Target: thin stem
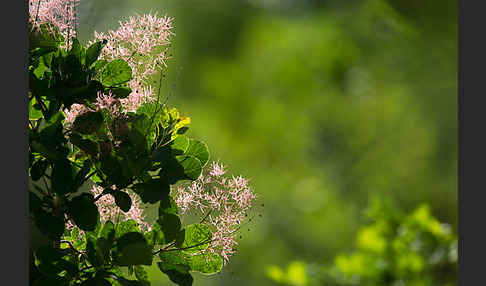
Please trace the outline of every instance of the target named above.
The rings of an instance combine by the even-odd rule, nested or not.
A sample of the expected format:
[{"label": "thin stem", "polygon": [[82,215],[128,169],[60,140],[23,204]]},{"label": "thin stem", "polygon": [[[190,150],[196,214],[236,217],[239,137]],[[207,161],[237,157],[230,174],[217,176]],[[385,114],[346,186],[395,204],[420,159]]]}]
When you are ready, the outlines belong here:
[{"label": "thin stem", "polygon": [[203,223],[207,218],[207,216],[208,218],[212,211],[211,209],[202,219],[200,222],[201,223]]},{"label": "thin stem", "polygon": [[77,253],[82,255],[83,254],[85,253],[83,252],[82,252],[76,249],[70,241],[66,240],[61,240],[60,243],[67,243],[70,247],[73,250]]},{"label": "thin stem", "polygon": [[42,1],[40,0],[38,2],[36,13],[36,16],[34,22],[34,26],[33,24],[32,29],[34,29],[34,27],[37,22],[40,8],[40,5]]},{"label": "thin stem", "polygon": [[93,202],[94,202],[98,201],[101,197],[109,193],[106,193],[102,192],[102,193],[96,196]]},{"label": "thin stem", "polygon": [[87,180],[95,174],[96,174],[96,171],[94,171],[88,175],[83,181],[83,183],[87,181]]},{"label": "thin stem", "polygon": [[49,194],[50,194],[50,190],[51,191],[44,176],[42,177],[43,179],[43,181],[46,188],[46,192]]},{"label": "thin stem", "polygon": [[185,250],[193,248],[206,244],[210,243],[215,240],[210,239],[203,242],[190,246],[181,248],[177,248],[167,249],[167,246],[166,248],[162,248],[155,252],[154,255],[156,255],[161,252],[178,251]]}]

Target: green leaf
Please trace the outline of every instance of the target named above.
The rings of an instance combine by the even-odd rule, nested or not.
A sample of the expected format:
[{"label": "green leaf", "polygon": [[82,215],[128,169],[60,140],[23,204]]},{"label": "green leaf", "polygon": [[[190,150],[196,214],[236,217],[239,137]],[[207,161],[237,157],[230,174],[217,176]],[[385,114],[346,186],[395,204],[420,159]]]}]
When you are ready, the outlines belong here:
[{"label": "green leaf", "polygon": [[205,166],[209,159],[209,152],[208,148],[206,144],[200,141],[194,140],[196,139],[191,139],[189,143],[189,146],[185,154],[193,156],[199,159],[203,167]]},{"label": "green leaf", "polygon": [[64,232],[65,228],[65,223],[64,218],[58,217],[51,214],[39,208],[35,213],[34,219],[35,223],[40,231],[52,240],[56,240],[60,238]]},{"label": "green leaf", "polygon": [[87,154],[94,157],[98,154],[98,144],[94,141],[88,138],[84,138],[77,133],[73,132],[70,137],[70,140],[72,144],[73,144]]},{"label": "green leaf", "polygon": [[99,91],[103,91],[104,87],[101,83],[95,80],[88,81],[88,83],[78,87],[74,87],[67,90],[67,96],[63,98],[65,106],[70,106],[74,103],[83,104],[89,104],[96,100]]},{"label": "green leaf", "polygon": [[69,285],[69,281],[64,277],[55,276],[53,277],[42,277],[38,279],[34,282],[33,286],[67,286]]},{"label": "green leaf", "polygon": [[78,189],[83,184],[84,180],[88,174],[91,168],[92,163],[91,162],[90,160],[85,160],[82,167],[77,173],[74,180],[75,185]]},{"label": "green leaf", "polygon": [[102,238],[104,238],[109,241],[114,241],[115,237],[115,228],[114,224],[110,221],[106,221],[99,235]]},{"label": "green leaf", "polygon": [[163,270],[176,270],[180,272],[188,272],[190,269],[189,265],[190,263],[190,256],[182,252],[167,251],[163,251],[159,253],[159,257],[161,261],[162,265],[161,266]]},{"label": "green leaf", "polygon": [[165,238],[163,233],[158,224],[154,224],[152,227],[151,231],[145,233],[144,235],[147,241],[149,246],[153,249],[155,245],[159,245],[166,244]]},{"label": "green leaf", "polygon": [[179,216],[175,214],[164,214],[159,218],[158,222],[163,233],[167,243],[174,241],[177,237],[181,230],[181,222]]},{"label": "green leaf", "polygon": [[171,146],[171,152],[173,156],[185,154],[187,150],[188,149],[190,140],[185,136],[177,136],[172,142],[170,146]]},{"label": "green leaf", "polygon": [[46,170],[48,166],[48,164],[47,160],[40,159],[33,164],[30,170],[31,179],[34,181],[36,181],[40,179],[45,173]]},{"label": "green leaf", "polygon": [[76,57],[76,58],[80,58],[82,48],[78,40],[78,39],[73,37],[71,40],[72,40],[71,47],[70,52],[69,50],[69,55],[72,55]]},{"label": "green leaf", "polygon": [[172,282],[176,283],[177,285],[184,286],[191,286],[193,283],[193,278],[188,272],[186,273],[182,273],[176,270],[163,270],[163,263],[159,262],[157,263],[162,272],[166,274]]},{"label": "green leaf", "polygon": [[110,250],[113,243],[113,242],[101,237],[96,240],[97,251],[99,252],[101,257],[102,257],[104,264],[109,263],[110,259]]},{"label": "green leaf", "polygon": [[135,192],[140,196],[142,202],[146,203],[150,203],[152,204],[166,199],[169,195],[170,191],[170,187],[168,183],[164,180],[160,179],[152,179],[146,182],[137,184],[132,187]]},{"label": "green leaf", "polygon": [[35,260],[35,264],[39,271],[43,273],[48,276],[54,276],[59,273],[65,270],[72,274],[78,270],[75,265],[63,259],[64,254],[63,254],[58,250],[49,246],[41,246],[34,252]]},{"label": "green leaf", "polygon": [[132,71],[128,63],[123,60],[119,59],[115,59],[106,65],[101,74],[101,81],[103,85],[111,87],[119,85],[127,82],[132,79]]},{"label": "green leaf", "polygon": [[130,177],[123,172],[124,168],[119,157],[115,156],[112,151],[108,156],[104,157],[100,164],[101,170],[108,176],[108,181],[116,185],[120,188],[124,188],[128,185],[130,181]]},{"label": "green leaf", "polygon": [[111,286],[112,284],[107,280],[103,278],[97,277],[93,277],[83,282],[80,286]]},{"label": "green leaf", "polygon": [[79,228],[75,227],[72,230],[71,235],[71,239],[75,241],[77,241],[79,238]]},{"label": "green leaf", "polygon": [[197,180],[202,172],[202,166],[200,161],[196,158],[191,156],[185,155],[180,155],[175,157],[169,158],[167,162],[163,165],[162,169],[159,174],[162,177],[167,179],[170,184],[174,184],[180,180]]},{"label": "green leaf", "polygon": [[177,215],[179,211],[177,205],[174,200],[171,196],[169,196],[163,200],[160,201],[159,208],[159,217],[161,217],[166,214],[172,214]]},{"label": "green leaf", "polygon": [[93,69],[96,73],[97,72],[103,69],[108,63],[108,61],[102,59],[95,61],[93,65]]},{"label": "green leaf", "polygon": [[117,224],[116,229],[116,237],[117,239],[124,235],[125,234],[131,232],[140,232],[140,228],[138,224],[135,220],[131,219],[124,221]]},{"label": "green leaf", "polygon": [[104,256],[97,246],[97,241],[96,236],[90,233],[86,233],[87,242],[86,247],[86,255],[90,263],[92,264],[96,267],[103,265],[104,261]]},{"label": "green leaf", "polygon": [[66,159],[60,160],[54,163],[52,170],[51,177],[52,190],[56,193],[62,195],[75,192],[77,191],[74,181],[74,174],[72,166],[70,161]]},{"label": "green leaf", "polygon": [[99,41],[94,43],[87,49],[86,56],[86,66],[88,67],[92,65],[98,58],[103,48],[106,43],[106,40],[102,40],[104,41]]},{"label": "green leaf", "polygon": [[122,191],[115,191],[111,193],[114,196],[116,205],[125,212],[127,212],[130,210],[132,203],[132,201],[129,195],[126,193]]},{"label": "green leaf", "polygon": [[193,180],[197,180],[201,174],[202,172],[202,165],[199,159],[198,159],[194,157],[185,155],[180,155],[182,156],[176,156],[176,159],[181,166],[183,167],[185,176],[190,179]]},{"label": "green leaf", "polygon": [[152,251],[147,242],[145,238],[142,233],[136,232],[129,232],[118,238],[116,248],[117,246],[117,251],[115,260],[117,264],[121,266],[140,265],[146,265],[150,266],[152,263]]},{"label": "green leaf", "polygon": [[78,196],[69,201],[67,205],[67,211],[69,216],[80,229],[88,231],[94,231],[99,221],[99,214],[97,206],[95,205],[93,195],[84,193]]},{"label": "green leaf", "polygon": [[135,280],[130,280],[123,277],[119,275],[117,275],[115,279],[121,286],[145,286],[147,285],[142,283],[142,282]]},{"label": "green leaf", "polygon": [[163,252],[159,253],[161,261],[157,263],[159,269],[169,277],[171,281],[179,285],[192,285],[193,279],[191,275],[189,274],[190,268],[189,264],[190,260],[189,256],[179,252]]},{"label": "green leaf", "polygon": [[123,87],[114,87],[110,89],[115,98],[120,98],[118,99],[125,98],[130,95],[130,93],[133,91],[129,88]]},{"label": "green leaf", "polygon": [[206,252],[202,254],[196,255],[191,257],[189,265],[190,265],[192,271],[197,271],[209,275],[214,274],[222,270],[223,265],[223,261],[222,257],[215,253]]},{"label": "green leaf", "polygon": [[34,213],[40,210],[42,206],[42,201],[36,194],[31,191],[29,191],[29,211],[30,213]]},{"label": "green leaf", "polygon": [[76,117],[76,118],[73,124],[73,131],[77,132],[81,134],[91,134],[99,130],[103,124],[104,120],[103,116],[101,112],[97,111],[98,112],[87,112]]},{"label": "green leaf", "polygon": [[185,236],[184,241],[181,248],[187,248],[183,251],[190,252],[198,252],[206,249],[211,241],[212,237],[212,233],[210,228],[206,225],[200,224],[189,224],[185,229]]},{"label": "green leaf", "polygon": [[40,136],[42,143],[52,144],[53,145],[57,145],[63,141],[58,139],[63,139],[63,133],[62,135],[64,116],[61,112],[57,112],[50,117],[45,123],[40,132]]},{"label": "green leaf", "polygon": [[32,29],[29,33],[29,50],[33,50],[39,48],[46,49],[50,51],[54,51],[58,49],[59,44],[62,40],[63,36],[60,33],[58,28],[54,25],[50,23],[42,24],[36,29]]},{"label": "green leaf", "polygon": [[37,120],[43,117],[41,110],[36,108],[37,104],[37,102],[35,98],[32,98],[29,102],[29,120]]},{"label": "green leaf", "polygon": [[150,283],[148,279],[148,275],[146,271],[143,266],[136,265],[134,268],[135,275],[138,281],[139,281],[145,286],[150,286]]}]

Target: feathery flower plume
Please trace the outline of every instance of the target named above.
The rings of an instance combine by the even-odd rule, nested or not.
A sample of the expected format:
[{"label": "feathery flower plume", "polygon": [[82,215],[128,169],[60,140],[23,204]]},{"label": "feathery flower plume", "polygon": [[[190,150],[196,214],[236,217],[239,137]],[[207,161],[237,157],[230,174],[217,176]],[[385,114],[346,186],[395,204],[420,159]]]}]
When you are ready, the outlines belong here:
[{"label": "feathery flower plume", "polygon": [[[99,198],[95,203],[98,208],[102,222],[110,220],[115,223],[131,219],[135,220],[139,225],[142,231],[150,231],[151,227],[144,219],[143,210],[141,209],[139,200],[137,196],[132,193],[128,193],[132,201],[132,205],[129,211],[125,213],[126,212],[121,211],[117,205],[116,205],[114,197],[111,195],[104,195]],[[96,185],[94,185],[91,191],[95,197],[99,195],[103,192],[103,188]]]},{"label": "feathery flower plume", "polygon": [[133,78],[129,83],[132,93],[126,98],[121,100],[122,106],[128,111],[135,111],[141,105],[146,102],[153,100],[154,94],[149,82],[154,74],[166,67],[166,61],[169,57],[167,51],[170,40],[172,25],[172,18],[168,17],[159,17],[156,15],[147,14],[134,16],[124,22],[120,22],[120,27],[116,30],[111,30],[107,34],[95,32],[94,40],[88,44],[105,39],[108,41],[100,55],[100,59],[104,59],[110,61],[116,59],[123,59],[131,66]]},{"label": "feathery flower plume", "polygon": [[226,263],[231,255],[234,253],[234,246],[238,243],[236,242],[237,232],[245,218],[246,212],[250,209],[252,202],[257,197],[248,185],[248,181],[240,176],[231,178],[224,176],[225,172],[225,166],[213,162],[208,170],[201,175],[198,180],[187,186],[178,188],[175,197],[175,201],[182,213],[198,210],[203,218],[202,224],[209,226],[213,230],[212,239],[207,251],[220,254]]},{"label": "feathery flower plume", "polygon": [[[139,225],[142,231],[151,231],[151,226],[144,220],[145,218],[143,211],[140,206],[140,202],[137,196],[132,193],[128,193],[132,201],[132,205],[129,211],[125,213],[126,212],[121,211],[117,205],[116,205],[114,197],[110,195],[104,195],[99,198],[95,203],[98,208],[100,215],[101,221],[104,223],[109,220],[115,223],[125,221],[131,219],[135,220]],[[94,185],[91,190],[92,193],[95,197],[99,195],[103,192],[103,188],[99,186]],[[76,226],[68,219],[66,221],[66,228],[70,230]],[[84,232],[80,231],[80,235]]]},{"label": "feathery flower plume", "polygon": [[[71,37],[76,36],[76,15],[75,10],[79,0],[29,0],[29,21],[33,26],[35,28],[39,28],[43,24],[51,24],[57,27],[66,41]],[[51,32],[55,32],[52,29]]]}]

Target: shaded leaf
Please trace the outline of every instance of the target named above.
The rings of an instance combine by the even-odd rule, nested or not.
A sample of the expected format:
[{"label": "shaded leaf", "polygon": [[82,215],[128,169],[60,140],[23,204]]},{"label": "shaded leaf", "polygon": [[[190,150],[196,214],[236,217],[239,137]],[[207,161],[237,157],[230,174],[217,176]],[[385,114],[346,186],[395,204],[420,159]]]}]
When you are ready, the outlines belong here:
[{"label": "shaded leaf", "polygon": [[111,193],[114,196],[116,205],[125,212],[128,212],[130,209],[132,205],[132,201],[130,197],[126,192],[120,191],[115,191]]},{"label": "shaded leaf", "polygon": [[73,169],[70,161],[66,159],[56,161],[52,169],[51,178],[52,190],[58,194],[63,195],[77,191],[77,189],[74,182],[74,178]]},{"label": "shaded leaf", "polygon": [[181,230],[181,224],[179,216],[175,214],[162,214],[164,215],[160,216],[158,222],[163,233],[167,243],[174,241]]},{"label": "shaded leaf", "polygon": [[140,232],[140,228],[138,224],[135,220],[131,219],[118,223],[118,224],[116,227],[116,232],[115,236],[117,239],[124,235],[125,234],[131,232]]},{"label": "shaded leaf", "polygon": [[64,218],[58,217],[51,214],[39,208],[35,213],[34,219],[35,223],[40,231],[52,240],[56,240],[60,238],[64,232],[65,228],[65,223]]},{"label": "shaded leaf", "polygon": [[132,187],[135,192],[140,196],[142,202],[147,203],[155,203],[159,201],[165,200],[169,195],[170,191],[170,187],[168,183],[164,180],[160,179],[152,179],[146,182],[137,184]]},{"label": "shaded leaf", "polygon": [[67,205],[67,211],[70,217],[79,228],[83,230],[90,231],[95,231],[96,227],[99,222],[99,217],[100,217],[97,206],[95,205],[93,195],[84,193],[78,196],[69,201]]},{"label": "shaded leaf", "polygon": [[129,88],[123,87],[114,87],[110,89],[112,93],[115,98],[119,98],[120,99],[125,98],[130,95],[130,93],[133,91]]},{"label": "shaded leaf", "polygon": [[81,134],[91,134],[97,131],[101,128],[102,125],[104,120],[103,116],[101,112],[97,111],[98,112],[87,112],[77,116],[73,124],[73,131],[77,132]]},{"label": "shaded leaf", "polygon": [[123,266],[138,265],[151,265],[153,257],[151,248],[149,247],[145,238],[142,233],[136,232],[129,232],[117,239],[117,251],[115,260],[116,260],[117,265]]},{"label": "shaded leaf", "polygon": [[88,67],[92,65],[98,58],[103,48],[106,43],[106,40],[102,40],[104,41],[99,41],[94,43],[87,49],[86,54],[86,66]]},{"label": "shaded leaf", "polygon": [[40,179],[45,173],[46,170],[48,166],[48,164],[47,160],[40,159],[33,164],[30,170],[31,179],[34,181],[36,181]]}]

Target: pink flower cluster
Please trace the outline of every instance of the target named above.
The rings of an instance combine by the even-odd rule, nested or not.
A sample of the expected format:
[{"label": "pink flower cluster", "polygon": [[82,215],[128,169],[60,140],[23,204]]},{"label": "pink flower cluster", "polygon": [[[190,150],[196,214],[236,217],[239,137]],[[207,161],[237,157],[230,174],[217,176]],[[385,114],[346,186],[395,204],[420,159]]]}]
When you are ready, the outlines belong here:
[{"label": "pink flower cluster", "polygon": [[[151,230],[151,226],[144,220],[145,218],[142,208],[140,206],[140,202],[137,196],[132,193],[128,193],[132,201],[132,205],[129,211],[125,213],[119,209],[115,202],[115,199],[110,195],[104,195],[99,198],[95,203],[98,208],[100,215],[101,220],[103,223],[109,220],[116,224],[116,223],[127,220],[132,219],[136,221],[139,225],[142,231],[146,232]],[[96,185],[90,190],[95,197],[99,195],[103,192],[103,188]],[[68,218],[66,221],[66,228],[70,230],[76,226]],[[81,230],[80,234],[81,236],[83,232]]]},{"label": "pink flower cluster", "polygon": [[[87,46],[104,39],[108,41],[101,53],[99,58],[110,61],[117,59],[123,59],[131,66],[133,78],[128,85],[132,91],[128,97],[119,100],[124,110],[134,112],[144,103],[154,100],[154,94],[153,89],[149,82],[154,74],[162,70],[166,65],[165,61],[169,58],[166,53],[170,40],[172,25],[172,18],[168,17],[159,17],[156,15],[147,14],[129,18],[127,22],[120,22],[120,26],[117,30],[108,32],[107,34],[95,32],[95,39],[89,42]],[[120,111],[114,103],[118,100],[113,98],[112,94],[99,94],[97,100],[96,104],[97,109],[109,109],[111,113],[119,113]],[[87,107],[77,104],[73,104],[70,110],[66,110],[66,124],[72,124],[77,116],[87,111]]]},{"label": "pink flower cluster", "polygon": [[201,223],[209,226],[212,230],[212,240],[207,251],[220,254],[226,263],[231,255],[234,253],[234,247],[237,243],[236,241],[237,233],[252,203],[256,196],[248,185],[248,181],[240,176],[231,178],[224,176],[225,172],[225,167],[217,163],[212,163],[209,169],[200,176],[198,180],[187,186],[178,188],[175,197],[175,201],[182,213],[198,210],[203,218]]},{"label": "pink flower cluster", "polygon": [[129,64],[132,70],[133,78],[129,83],[132,93],[126,98],[121,100],[123,107],[128,111],[134,111],[145,102],[153,100],[153,91],[149,82],[155,74],[167,66],[165,61],[169,58],[167,51],[170,40],[172,25],[172,18],[168,17],[159,17],[156,15],[147,14],[134,17],[130,17],[128,21],[120,22],[120,26],[116,31],[111,30],[107,34],[95,32],[95,38],[88,44],[105,39],[107,43],[100,54],[100,58],[110,61],[116,59],[123,59]]},{"label": "pink flower cluster", "polygon": [[49,23],[57,27],[65,39],[66,40],[70,37],[74,37],[76,34],[75,28],[76,24],[76,6],[80,0],[29,0],[29,22],[32,23],[34,28],[39,28],[40,25]]},{"label": "pink flower cluster", "polygon": [[[100,197],[95,203],[98,208],[102,222],[110,220],[115,223],[131,219],[135,220],[139,225],[142,231],[150,231],[151,227],[144,219],[143,211],[140,206],[140,202],[137,196],[132,193],[128,193],[132,201],[132,205],[129,211],[125,213],[126,212],[121,211],[117,205],[116,205],[114,197],[110,195],[105,195]],[[103,188],[98,186],[94,185],[91,191],[95,197],[99,195],[103,192]]]}]

